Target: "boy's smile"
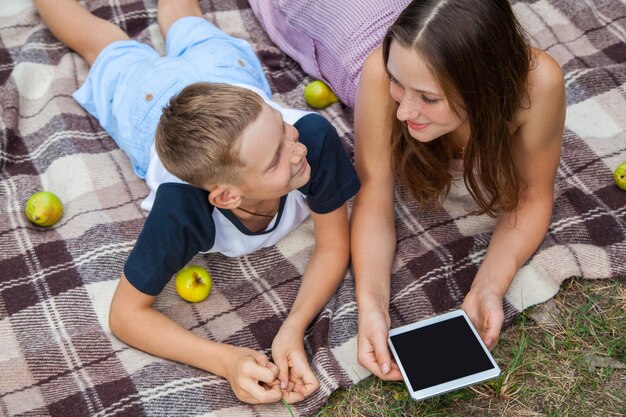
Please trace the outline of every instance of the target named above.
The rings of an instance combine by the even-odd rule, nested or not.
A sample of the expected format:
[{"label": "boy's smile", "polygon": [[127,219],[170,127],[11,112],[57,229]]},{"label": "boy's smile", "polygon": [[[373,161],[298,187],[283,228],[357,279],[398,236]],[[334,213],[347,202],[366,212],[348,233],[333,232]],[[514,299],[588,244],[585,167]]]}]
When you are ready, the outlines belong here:
[{"label": "boy's smile", "polygon": [[306,184],[310,177],[310,167],[306,159],[307,151],[306,147],[298,141],[299,135],[296,128],[284,122],[281,113],[265,103],[261,112],[255,121],[248,125],[239,139],[239,148],[240,156],[245,165],[241,170],[240,186],[244,199],[253,204],[262,202],[258,200],[270,200],[278,198]]}]

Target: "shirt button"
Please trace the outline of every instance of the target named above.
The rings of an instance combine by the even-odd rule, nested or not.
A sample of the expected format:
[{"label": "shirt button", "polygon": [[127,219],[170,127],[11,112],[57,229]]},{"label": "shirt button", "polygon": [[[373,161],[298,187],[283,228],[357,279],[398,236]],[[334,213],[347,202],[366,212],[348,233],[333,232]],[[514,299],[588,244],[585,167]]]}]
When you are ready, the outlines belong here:
[{"label": "shirt button", "polygon": [[145,95],[145,100],[149,102],[153,100],[153,94],[149,93]]},{"label": "shirt button", "polygon": [[238,59],[237,62],[241,67],[245,67],[246,65],[244,61],[240,59]]}]

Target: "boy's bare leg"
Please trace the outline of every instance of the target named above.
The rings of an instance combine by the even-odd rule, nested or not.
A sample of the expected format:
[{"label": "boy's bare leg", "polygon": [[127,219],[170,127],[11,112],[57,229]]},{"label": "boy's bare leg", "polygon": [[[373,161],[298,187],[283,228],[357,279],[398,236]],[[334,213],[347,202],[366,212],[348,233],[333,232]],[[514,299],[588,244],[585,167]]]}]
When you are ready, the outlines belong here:
[{"label": "boy's bare leg", "polygon": [[35,0],[35,5],[40,15],[50,30],[56,38],[81,55],[91,66],[98,55],[106,46],[115,41],[129,39],[128,35],[113,23],[97,17],[92,14],[75,0]]},{"label": "boy's bare leg", "polygon": [[202,12],[199,5],[198,0],[159,0],[157,11],[157,19],[164,38],[166,38],[168,30],[175,21],[182,17],[189,16],[202,16]]}]

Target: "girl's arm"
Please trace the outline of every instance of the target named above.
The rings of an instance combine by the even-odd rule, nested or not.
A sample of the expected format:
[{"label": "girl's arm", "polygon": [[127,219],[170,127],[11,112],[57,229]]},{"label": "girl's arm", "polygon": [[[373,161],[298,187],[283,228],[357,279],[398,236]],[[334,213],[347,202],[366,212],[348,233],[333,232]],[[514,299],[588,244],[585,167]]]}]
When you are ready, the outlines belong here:
[{"label": "girl's arm", "polygon": [[391,271],[396,245],[394,210],[394,175],[391,163],[390,121],[395,119],[389,91],[389,81],[383,64],[382,51],[379,47],[369,56],[364,65],[356,95],[355,120],[355,166],[361,182],[361,188],[356,197],[351,217],[351,251],[355,280],[359,322],[358,345],[358,359],[360,364],[379,377],[385,379],[401,379],[401,375],[388,350],[387,339],[390,322],[388,311],[389,305]]},{"label": "girl's arm", "polygon": [[493,346],[498,337],[503,320],[502,300],[516,273],[536,250],[546,235],[551,219],[553,204],[555,178],[560,157],[566,105],[563,75],[557,63],[545,53],[539,53],[538,64],[529,77],[530,109],[526,110],[520,127],[514,136],[515,146],[515,158],[521,177],[521,190],[518,206],[514,211],[501,213],[496,225],[484,260],[464,301],[463,306],[488,347]]}]

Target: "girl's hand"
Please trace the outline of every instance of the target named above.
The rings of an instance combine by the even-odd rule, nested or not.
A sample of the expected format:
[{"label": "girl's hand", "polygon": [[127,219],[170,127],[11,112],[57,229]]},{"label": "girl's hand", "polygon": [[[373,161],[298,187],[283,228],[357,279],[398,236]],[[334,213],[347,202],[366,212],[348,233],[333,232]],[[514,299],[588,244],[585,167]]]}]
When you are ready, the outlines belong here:
[{"label": "girl's hand", "polygon": [[319,388],[319,383],[309,365],[304,348],[304,330],[292,326],[286,321],[281,327],[272,344],[272,356],[279,370],[277,379],[283,399],[289,403],[295,403],[301,401]]},{"label": "girl's hand", "polygon": [[358,317],[359,317],[358,334],[358,361],[360,365],[366,368],[383,380],[402,380],[402,376],[396,363],[392,359],[387,343],[387,338],[390,325],[390,320],[388,311],[383,309],[375,303],[368,304],[360,303]]},{"label": "girl's hand", "polygon": [[482,287],[472,288],[468,294],[467,294],[461,307],[466,313],[475,327],[486,346],[490,349],[494,347],[498,339],[504,318],[503,305],[503,298],[496,290]]},{"label": "girl's hand", "polygon": [[278,375],[278,367],[269,361],[267,356],[251,349],[232,346],[229,352],[224,358],[224,364],[226,368],[225,377],[229,382],[233,391],[239,400],[252,404],[278,402],[281,398],[281,391],[275,383]]}]

